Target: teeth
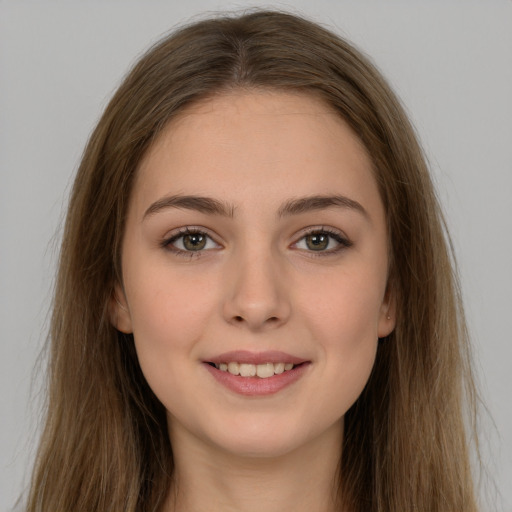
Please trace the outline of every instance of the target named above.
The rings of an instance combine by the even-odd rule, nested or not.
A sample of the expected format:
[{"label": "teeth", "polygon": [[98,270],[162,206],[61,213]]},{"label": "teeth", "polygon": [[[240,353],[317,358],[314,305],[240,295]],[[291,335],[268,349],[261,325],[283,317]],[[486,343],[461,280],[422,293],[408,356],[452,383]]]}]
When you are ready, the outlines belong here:
[{"label": "teeth", "polygon": [[274,371],[274,364],[270,363],[265,363],[267,364],[261,364],[257,365],[256,369],[256,373],[258,377],[263,378],[267,378],[273,376],[275,372]]},{"label": "teeth", "polygon": [[216,368],[222,371],[226,371],[234,375],[245,377],[252,377],[256,376],[260,378],[267,378],[281,374],[285,371],[292,370],[294,365],[291,363],[266,363],[257,365],[251,364],[232,362],[227,363],[214,364]]},{"label": "teeth", "polygon": [[256,374],[256,366],[252,364],[240,364],[239,368],[240,376],[245,377],[254,377]]},{"label": "teeth", "polygon": [[274,370],[275,374],[280,374],[284,372],[285,370],[285,363],[276,363],[278,364],[274,364]]},{"label": "teeth", "polygon": [[228,365],[227,371],[232,374],[235,375],[239,375],[239,369],[240,365],[238,363],[234,362],[229,362]]}]

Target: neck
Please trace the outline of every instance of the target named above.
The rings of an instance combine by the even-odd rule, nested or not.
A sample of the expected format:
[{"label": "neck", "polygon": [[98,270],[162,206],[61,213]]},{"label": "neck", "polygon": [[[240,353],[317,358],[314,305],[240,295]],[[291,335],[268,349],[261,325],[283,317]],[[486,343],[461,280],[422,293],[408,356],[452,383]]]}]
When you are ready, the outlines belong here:
[{"label": "neck", "polygon": [[173,443],[175,470],[173,482],[164,511],[169,512],[258,512],[281,512],[288,509],[297,512],[332,512],[341,510],[337,500],[338,485],[337,480],[342,438],[342,428],[337,424],[319,438],[288,453],[273,457],[241,457],[198,442],[197,438],[180,436],[180,442]]}]

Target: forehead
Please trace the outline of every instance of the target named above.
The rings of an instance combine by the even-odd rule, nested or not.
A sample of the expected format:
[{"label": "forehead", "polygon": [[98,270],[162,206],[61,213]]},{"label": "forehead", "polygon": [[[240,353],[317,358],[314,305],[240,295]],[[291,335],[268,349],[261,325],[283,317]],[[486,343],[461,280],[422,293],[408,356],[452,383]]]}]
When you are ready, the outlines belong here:
[{"label": "forehead", "polygon": [[[348,125],[333,108],[312,94],[287,92],[269,89],[257,89],[255,90],[243,90],[221,93],[201,100],[188,106],[169,122],[144,157],[141,167],[158,152],[164,151],[172,145],[180,146],[186,143],[201,143],[203,151],[215,149],[220,141],[235,144],[241,141],[252,148],[256,146],[260,153],[266,148],[274,154],[281,148],[286,149],[285,143],[303,142],[308,137],[312,146],[320,137],[327,143],[335,141],[337,145],[346,146],[350,145],[350,152],[363,159],[368,159],[366,148]],[[280,133],[278,138],[273,137],[280,127],[288,130]],[[230,146],[224,145],[222,149],[228,150]]]},{"label": "forehead", "polygon": [[202,194],[224,198],[235,204],[238,199],[244,200],[250,191],[251,198],[280,200],[284,196],[302,196],[314,194],[330,194],[335,187],[339,193],[356,195],[363,200],[375,199],[377,192],[371,161],[365,147],[347,124],[335,111],[313,95],[264,90],[260,91],[240,91],[214,96],[187,107],[180,115],[169,123],[146,154],[139,167],[134,192],[146,203],[159,194]]}]

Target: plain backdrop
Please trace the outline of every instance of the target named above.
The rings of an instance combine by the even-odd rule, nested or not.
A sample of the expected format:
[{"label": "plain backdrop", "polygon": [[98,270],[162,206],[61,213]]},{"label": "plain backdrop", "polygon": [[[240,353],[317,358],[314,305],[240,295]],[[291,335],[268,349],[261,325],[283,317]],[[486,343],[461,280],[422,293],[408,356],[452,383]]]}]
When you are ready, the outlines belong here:
[{"label": "plain backdrop", "polygon": [[493,502],[486,510],[512,511],[512,338],[511,334],[512,304],[512,0],[452,1],[348,1],[310,0],[273,4],[205,0],[171,1],[0,1],[0,418],[0,510],[9,510],[26,484],[37,438],[41,379],[34,370],[44,340],[60,231],[69,188],[87,138],[112,92],[136,57],[172,27],[208,11],[243,8],[256,5],[277,6],[299,12],[334,29],[372,57],[404,102],[426,150],[450,227],[459,264],[482,395],[489,412],[483,414],[483,457],[492,486],[486,486]]}]

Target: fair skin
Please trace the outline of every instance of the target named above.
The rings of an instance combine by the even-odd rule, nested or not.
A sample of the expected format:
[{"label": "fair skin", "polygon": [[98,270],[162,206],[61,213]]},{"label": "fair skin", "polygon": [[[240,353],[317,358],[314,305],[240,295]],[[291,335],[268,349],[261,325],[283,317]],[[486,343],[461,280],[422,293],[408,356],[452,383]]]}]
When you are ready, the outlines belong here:
[{"label": "fair skin", "polygon": [[123,283],[116,290],[114,321],[120,331],[133,333],[139,361],[147,381],[168,412],[169,435],[173,449],[176,483],[166,505],[168,511],[334,511],[334,481],[341,451],[344,415],[363,390],[373,366],[378,340],[394,329],[393,305],[387,293],[388,251],[384,210],[366,150],[345,123],[321,102],[307,95],[265,91],[239,91],[216,96],[188,108],[166,128],[140,164],[131,197],[122,249]]}]

